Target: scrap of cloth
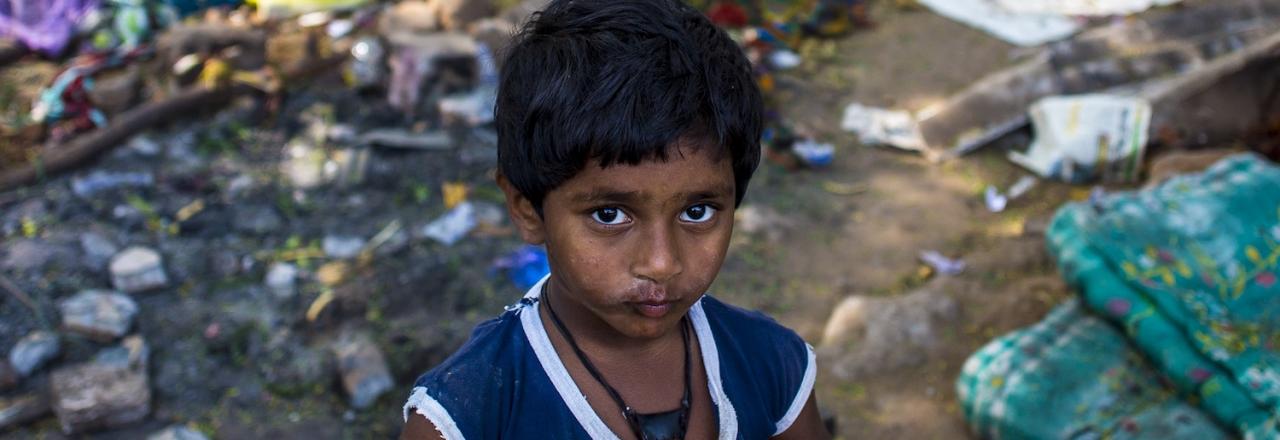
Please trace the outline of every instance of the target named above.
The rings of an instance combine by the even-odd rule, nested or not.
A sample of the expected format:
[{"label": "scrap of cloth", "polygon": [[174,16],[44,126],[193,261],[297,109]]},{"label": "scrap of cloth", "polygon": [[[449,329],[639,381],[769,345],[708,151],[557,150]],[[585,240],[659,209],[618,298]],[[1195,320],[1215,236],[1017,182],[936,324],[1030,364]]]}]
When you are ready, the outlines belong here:
[{"label": "scrap of cloth", "polygon": [[[1249,152],[1224,159],[1201,173],[1176,177],[1148,190],[1115,194],[1062,207],[1047,232],[1050,249],[1067,281],[1079,291],[1081,301],[1094,316],[1107,320],[1128,346],[1104,351],[1099,343],[1088,356],[1066,356],[1057,351],[1068,350],[1077,342],[1065,340],[1002,356],[1000,362],[983,361],[1018,332],[990,344],[971,359],[958,384],[967,415],[975,428],[993,438],[1072,438],[1072,430],[1094,422],[1102,434],[1116,435],[1142,429],[1154,410],[1163,418],[1195,424],[1197,419],[1163,404],[1139,413],[1122,409],[1098,419],[1098,408],[1133,408],[1142,398],[1123,386],[1074,388],[1059,386],[1079,376],[1106,383],[1112,363],[1135,352],[1142,361],[1130,370],[1157,380],[1236,435],[1251,439],[1280,438],[1276,423],[1280,408],[1280,284],[1280,168]],[[1029,387],[1035,381],[980,381],[997,369],[1048,381]],[[1042,402],[1056,402],[1079,398],[1080,407],[1064,408],[1071,417],[1047,413]],[[1037,416],[1049,426],[1035,427]],[[1011,414],[1019,414],[1027,420],[1014,420]],[[1024,350],[1013,345],[1003,350]],[[1186,438],[1210,438],[1195,434]]]},{"label": "scrap of cloth", "polygon": [[15,38],[28,48],[48,56],[58,56],[64,51],[74,36],[78,25],[85,16],[99,8],[99,0],[0,0],[0,36]]}]

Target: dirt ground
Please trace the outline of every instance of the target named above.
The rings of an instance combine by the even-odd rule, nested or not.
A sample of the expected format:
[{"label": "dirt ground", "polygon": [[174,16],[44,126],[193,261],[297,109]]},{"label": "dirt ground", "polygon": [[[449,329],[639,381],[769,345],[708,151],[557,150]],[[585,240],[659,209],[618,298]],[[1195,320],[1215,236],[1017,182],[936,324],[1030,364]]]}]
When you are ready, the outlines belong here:
[{"label": "dirt ground", "polygon": [[[876,27],[836,40],[806,43],[802,66],[777,78],[787,121],[837,146],[834,164],[821,170],[790,171],[766,162],[753,180],[744,207],[773,214],[758,231],[736,231],[728,260],[711,293],[734,304],[767,312],[821,349],[823,329],[832,310],[849,294],[893,298],[927,287],[955,299],[959,311],[921,363],[844,378],[821,368],[816,389],[821,407],[836,419],[839,439],[968,439],[953,385],[964,359],[990,339],[1041,319],[1050,308],[1070,295],[1045,251],[1043,226],[1061,203],[1082,196],[1088,190],[1043,182],[1001,214],[987,212],[981,197],[986,185],[1006,188],[1027,172],[1008,162],[997,145],[940,165],[915,154],[863,145],[838,127],[845,105],[852,103],[917,110],[938,102],[985,75],[1012,64],[1022,50],[927,11],[898,9],[895,2],[871,2]],[[169,270],[192,268],[182,287],[139,297],[144,311],[138,330],[157,348],[152,369],[157,407],[145,424],[101,434],[98,438],[140,438],[170,423],[188,424],[216,438],[388,438],[400,432],[400,408],[414,377],[435,365],[465,340],[473,325],[493,316],[516,296],[508,281],[488,270],[492,261],[521,244],[510,232],[471,237],[452,247],[417,242],[352,276],[354,280],[336,288],[335,306],[314,323],[301,318],[321,289],[309,282],[290,303],[266,306],[254,295],[261,290],[262,269],[208,283],[203,254],[226,250],[248,254],[287,247],[292,237],[313,240],[335,231],[368,237],[396,218],[415,227],[445,211],[433,190],[446,181],[473,184],[471,200],[493,204],[501,201],[483,160],[458,166],[446,153],[378,153],[364,187],[314,193],[306,203],[289,202],[297,194],[278,182],[283,146],[294,123],[282,116],[276,127],[257,128],[254,121],[240,121],[251,134],[229,146],[200,147],[205,177],[220,187],[241,172],[263,183],[241,198],[230,198],[207,224],[227,223],[246,206],[277,206],[286,224],[257,238],[223,238],[237,235],[218,228],[156,240],[136,226],[121,233],[144,243],[157,243],[173,261]],[[315,348],[351,325],[370,332],[386,355],[397,386],[366,410],[349,410],[332,375],[284,391],[270,383],[272,337]],[[91,217],[97,227],[118,202],[76,202],[63,179],[10,194],[16,200],[43,198],[57,208],[45,238],[52,243],[86,225],[64,220]],[[50,307],[56,296],[104,284],[101,274],[77,277],[50,272],[18,280]],[[287,104],[282,114],[294,115],[315,101],[336,103],[338,119],[349,122],[380,119],[391,111],[319,92]],[[921,250],[936,250],[969,263],[966,272],[952,278],[929,273],[916,257]],[[34,327],[12,301],[0,303],[0,331],[3,347]],[[0,436],[4,438],[61,438],[52,416]],[[191,198],[180,190],[164,189],[141,192],[177,210]],[[205,336],[213,324],[250,328],[225,342]],[[74,341],[63,360],[87,359],[100,346]],[[163,159],[144,164],[162,177],[177,175]],[[0,104],[23,100],[21,90],[0,88]],[[108,158],[95,166],[133,165],[134,158]],[[212,138],[216,128],[192,128],[199,139]],[[271,321],[270,332],[237,322]],[[219,198],[215,190],[201,190],[199,197]],[[0,118],[19,118],[11,105]],[[41,376],[25,386],[34,389],[44,380]],[[0,85],[21,81],[0,76]]]},{"label": "dirt ground", "polygon": [[[1066,186],[1042,183],[1002,214],[988,213],[980,195],[988,183],[1004,189],[1025,172],[1004,159],[1004,152],[993,147],[949,163],[933,164],[914,154],[859,145],[854,137],[838,130],[843,107],[850,103],[918,110],[1011,63],[1016,47],[926,11],[905,11],[880,3],[873,13],[878,26],[846,38],[805,46],[806,64],[780,79],[788,119],[837,145],[837,159],[829,169],[792,173],[770,165],[763,166],[746,202],[770,207],[787,219],[773,239],[736,237],[729,261],[712,292],[740,305],[761,308],[819,347],[824,325],[832,309],[848,294],[895,297],[927,283],[958,301],[960,313],[923,364],[843,380],[821,368],[816,390],[822,406],[837,418],[838,438],[868,438],[940,439],[969,437],[955,396],[954,381],[967,356],[993,337],[1032,323],[1069,295],[1051,263],[1035,225],[1043,225],[1061,203],[1080,193]],[[967,260],[969,270],[954,278],[926,280],[916,254],[928,248]],[[857,188],[853,195],[840,195],[828,188]]]}]

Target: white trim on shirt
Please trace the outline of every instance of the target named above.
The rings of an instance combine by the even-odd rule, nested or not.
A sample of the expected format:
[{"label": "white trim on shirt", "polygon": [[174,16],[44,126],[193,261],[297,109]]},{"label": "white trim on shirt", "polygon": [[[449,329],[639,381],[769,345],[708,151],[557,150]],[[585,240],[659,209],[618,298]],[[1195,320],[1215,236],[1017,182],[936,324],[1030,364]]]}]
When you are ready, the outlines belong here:
[{"label": "white trim on shirt", "polygon": [[465,440],[456,423],[442,405],[428,394],[426,387],[415,387],[403,410],[403,417],[407,424],[410,408],[415,408],[417,413],[427,418],[441,435],[444,440]]},{"label": "white trim on shirt", "polygon": [[[522,307],[519,311],[523,330],[541,365],[575,417],[592,438],[598,440],[615,440],[619,437],[604,423],[590,406],[584,395],[570,376],[553,347],[536,307]],[[696,332],[703,358],[703,363],[707,378],[709,392],[718,409],[718,416],[720,431],[719,440],[736,440],[738,428],[736,412],[724,391],[719,368],[719,354],[700,299],[689,311],[689,316]],[[526,292],[525,298],[539,298],[543,286],[549,278],[549,274]]]},{"label": "white trim on shirt", "polygon": [[812,392],[816,377],[816,356],[814,350],[810,345],[806,343],[806,347],[808,356],[807,365],[801,385],[789,409],[777,423],[774,436],[780,435],[790,428],[793,423],[795,422]]}]

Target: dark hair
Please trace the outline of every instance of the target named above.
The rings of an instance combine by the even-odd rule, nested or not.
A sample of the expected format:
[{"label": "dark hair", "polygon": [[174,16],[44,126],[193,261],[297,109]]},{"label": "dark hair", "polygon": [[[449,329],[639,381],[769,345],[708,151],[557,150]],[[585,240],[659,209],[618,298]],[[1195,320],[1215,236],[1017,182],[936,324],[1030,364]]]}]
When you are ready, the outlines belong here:
[{"label": "dark hair", "polygon": [[762,99],[746,57],[736,44],[697,10],[678,0],[555,0],[541,13],[535,14],[507,48],[495,111],[500,170],[521,194],[531,201],[540,214],[545,195],[577,174],[593,159],[603,168],[619,163],[633,165],[649,159],[666,160],[669,147],[678,140],[717,148],[716,157],[729,152],[736,183],[736,203],[740,203],[760,159],[759,141],[762,128]]}]

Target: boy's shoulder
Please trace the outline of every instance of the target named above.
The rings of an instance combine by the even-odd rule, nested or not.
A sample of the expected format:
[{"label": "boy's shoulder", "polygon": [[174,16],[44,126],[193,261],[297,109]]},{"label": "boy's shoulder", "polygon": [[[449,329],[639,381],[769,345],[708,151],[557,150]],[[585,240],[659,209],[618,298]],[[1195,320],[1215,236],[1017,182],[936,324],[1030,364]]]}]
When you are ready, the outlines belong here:
[{"label": "boy's shoulder", "polygon": [[760,311],[746,309],[741,307],[724,302],[710,295],[705,295],[700,302],[707,319],[715,335],[719,336],[723,333],[730,333],[736,338],[761,342],[765,341],[798,343],[803,346],[804,342],[794,331],[784,326],[771,317]]}]

